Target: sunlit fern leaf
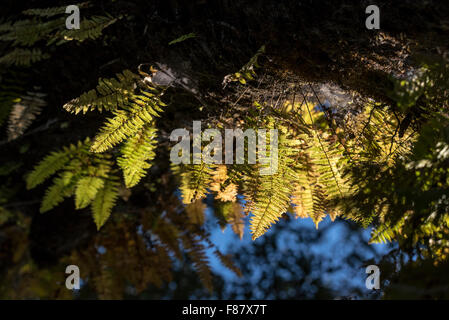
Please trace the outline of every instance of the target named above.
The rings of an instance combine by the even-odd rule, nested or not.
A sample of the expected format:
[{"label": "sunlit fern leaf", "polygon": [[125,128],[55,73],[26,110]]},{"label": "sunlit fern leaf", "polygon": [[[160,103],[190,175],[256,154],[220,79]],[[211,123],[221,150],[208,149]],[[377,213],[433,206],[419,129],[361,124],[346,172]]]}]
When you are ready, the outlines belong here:
[{"label": "sunlit fern leaf", "polygon": [[46,95],[39,93],[28,92],[29,95],[21,97],[21,101],[13,105],[11,113],[10,113],[8,129],[8,140],[13,140],[17,138],[22,135],[25,131],[32,123],[40,113],[42,109],[42,107],[46,105],[46,103],[42,98]]},{"label": "sunlit fern leaf", "polygon": [[75,196],[75,203],[76,209],[83,209],[91,203],[95,222],[99,229],[109,216],[118,194],[118,181],[117,170],[113,170],[112,166],[111,155],[90,153],[89,149],[91,145],[91,141],[87,138],[84,142],[80,141],[76,144],[72,144],[58,152],[54,152],[42,160],[31,173],[27,178],[27,184],[28,188],[32,188],[42,182],[50,176],[58,171],[62,171],[62,173],[54,179],[54,184],[47,190],[41,206],[41,211],[44,212],[49,210],[60,203],[66,197]]},{"label": "sunlit fern leaf", "polygon": [[46,59],[50,57],[48,54],[44,53],[39,49],[36,48],[30,49],[15,48],[14,50],[5,55],[0,58],[0,64],[8,66],[14,65],[19,66],[29,66],[33,63]]},{"label": "sunlit fern leaf", "polygon": [[369,241],[369,243],[386,243],[390,242],[398,235],[404,224],[404,219],[401,219],[401,220],[392,226],[392,225],[388,223],[384,223],[382,224],[377,228],[372,230],[371,237]]},{"label": "sunlit fern leaf", "polygon": [[215,199],[226,202],[227,201],[235,202],[238,190],[237,189],[237,185],[230,181],[229,177],[227,175],[227,165],[218,165],[213,172],[212,179],[210,186],[210,190],[216,193]]},{"label": "sunlit fern leaf", "polygon": [[64,198],[70,196],[73,192],[75,186],[73,182],[73,173],[69,172],[65,172],[53,180],[53,185],[47,189],[47,190],[41,204],[40,211],[42,213],[46,212],[52,209],[64,200]]},{"label": "sunlit fern leaf", "polygon": [[130,114],[122,110],[118,110],[114,112],[114,118],[109,118],[106,123],[97,135],[91,148],[92,152],[103,152],[118,144],[128,137],[134,135],[144,126],[145,122],[149,122],[152,120],[152,116],[143,108],[138,114]]},{"label": "sunlit fern leaf", "polygon": [[75,205],[76,209],[82,209],[88,206],[92,201],[95,197],[98,192],[104,185],[104,181],[102,178],[90,176],[81,178],[77,181],[75,193]]},{"label": "sunlit fern leaf", "polygon": [[64,167],[70,159],[70,152],[67,150],[63,150],[61,151],[56,151],[51,153],[42,160],[26,178],[27,185],[27,189],[31,189],[42,183],[44,181],[49,177]]},{"label": "sunlit fern leaf", "polygon": [[133,95],[136,84],[140,77],[128,70],[124,70],[123,72],[116,75],[117,79],[113,78],[109,79],[100,79],[96,89],[91,90],[83,94],[79,97],[70,101],[63,106],[66,111],[77,114],[81,111],[85,113],[91,110],[99,110],[100,112],[104,109],[108,111],[111,111],[124,106],[130,101]]},{"label": "sunlit fern leaf", "polygon": [[[260,183],[252,210],[252,214],[250,228],[253,240],[261,236],[269,229],[272,224],[276,223],[279,219],[287,210],[290,204],[290,196],[293,190],[292,182],[296,180],[296,174],[292,167],[294,163],[292,155],[295,151],[294,145],[297,143],[290,139],[283,133],[279,135],[278,152],[278,167],[276,173],[260,176]],[[268,153],[266,158],[271,159],[272,155]],[[260,156],[259,161],[264,160]]]},{"label": "sunlit fern leaf", "polygon": [[309,133],[302,133],[298,137],[302,142],[302,148],[303,152],[302,163],[296,167],[298,180],[296,184],[292,199],[297,216],[312,218],[317,228],[320,221],[328,214],[334,220],[339,211],[330,203],[335,199],[347,194],[350,190],[346,179],[342,176],[347,163],[343,155],[345,150],[334,135],[327,131],[325,127],[316,125],[324,115],[322,111],[319,111],[306,103],[300,107],[300,111],[306,123],[310,125]]},{"label": "sunlit fern leaf", "polygon": [[313,211],[313,206],[314,202],[313,195],[313,187],[310,182],[307,178],[307,173],[301,172],[300,173],[298,181],[294,186],[294,189],[292,197],[292,202],[294,205],[295,216],[299,218],[308,218]]},{"label": "sunlit fern leaf", "polygon": [[103,187],[97,193],[91,204],[94,220],[98,230],[100,229],[110,217],[113,206],[114,207],[116,200],[118,196],[118,187],[119,185],[118,181],[110,180],[106,180]]},{"label": "sunlit fern leaf", "polygon": [[141,128],[145,126],[145,124],[152,123],[154,118],[159,115],[154,107],[157,103],[152,100],[150,102],[142,103],[141,96],[135,96],[133,101],[127,105],[127,111],[121,110],[117,110],[113,112],[115,118],[109,118],[106,123],[97,135],[91,149],[94,152],[103,152],[118,144],[128,137],[136,135]]},{"label": "sunlit fern leaf", "polygon": [[247,215],[253,210],[256,197],[260,182],[259,168],[257,166],[245,165],[232,165],[230,168],[230,174],[235,176],[234,181],[242,180],[242,191],[244,199],[244,205],[243,209],[245,214]]},{"label": "sunlit fern leaf", "polygon": [[126,142],[121,149],[121,155],[117,160],[118,165],[120,166],[123,172],[126,186],[129,188],[136,185],[146,173],[151,166],[149,162],[155,158],[156,138],[156,130],[151,123],[145,125],[138,133],[126,141]]}]

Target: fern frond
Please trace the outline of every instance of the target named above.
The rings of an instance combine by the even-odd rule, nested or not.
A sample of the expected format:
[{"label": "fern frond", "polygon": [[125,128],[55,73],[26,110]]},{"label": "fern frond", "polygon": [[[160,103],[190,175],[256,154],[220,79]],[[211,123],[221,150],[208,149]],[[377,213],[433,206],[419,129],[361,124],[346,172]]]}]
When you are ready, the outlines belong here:
[{"label": "fern frond", "polygon": [[183,245],[192,261],[196,271],[198,274],[201,281],[206,288],[211,292],[213,291],[212,278],[211,272],[205,246],[201,241],[201,238],[197,237],[191,239],[184,236],[182,240]]},{"label": "fern frond", "polygon": [[64,167],[70,159],[70,152],[67,150],[63,150],[61,151],[53,152],[42,160],[26,178],[27,185],[27,189],[31,189],[42,183],[44,181],[49,177]]},{"label": "fern frond", "polygon": [[34,19],[21,20],[14,23],[10,25],[6,25],[2,28],[4,33],[0,35],[0,41],[11,41],[13,46],[25,46],[30,47],[39,41],[50,37],[50,34],[59,28],[64,24],[64,18],[48,21],[41,21],[40,19],[32,18]]},{"label": "fern frond", "polygon": [[11,113],[9,118],[8,135],[8,140],[13,140],[21,136],[41,112],[42,108],[46,103],[42,98],[46,94],[35,93],[29,92],[27,96],[22,97],[20,102],[13,105]]},{"label": "fern frond", "polygon": [[404,219],[402,219],[393,225],[386,223],[381,224],[378,228],[372,230],[371,237],[369,241],[370,245],[372,243],[386,243],[391,242],[400,231],[402,228],[404,224]]},{"label": "fern frond", "polygon": [[121,149],[122,156],[117,159],[117,162],[123,171],[126,186],[129,188],[136,185],[146,173],[146,172],[151,166],[151,164],[147,162],[154,159],[155,155],[156,141],[156,130],[151,124],[147,124],[134,136],[127,140]]},{"label": "fern frond", "polygon": [[76,209],[82,209],[88,206],[92,201],[95,197],[98,192],[104,185],[104,181],[102,178],[91,176],[87,176],[89,177],[84,177],[78,180],[76,185],[75,196],[75,203]]},{"label": "fern frond", "polygon": [[21,80],[21,75],[11,72],[3,76],[0,82],[0,127],[9,116],[10,116],[10,112],[13,106],[17,103],[21,101],[21,97],[26,93],[24,89],[25,85],[22,79]]},{"label": "fern frond", "polygon": [[48,54],[44,53],[39,49],[36,48],[30,49],[15,48],[14,50],[5,55],[0,58],[0,64],[8,66],[14,65],[19,66],[29,66],[33,63],[46,59],[50,57]]},{"label": "fern frond", "polygon": [[[88,19],[82,20],[80,24],[80,29],[63,30],[57,34],[59,37],[65,41],[70,41],[75,40],[81,42],[89,39],[94,40],[100,37],[104,29],[118,21],[118,18],[115,18],[109,15],[104,16],[93,16]],[[56,40],[48,42],[51,44]]]},{"label": "fern frond", "polygon": [[[61,15],[65,14],[65,13],[67,6],[62,6],[60,7],[40,8],[35,8],[26,10],[22,12],[23,14],[31,16],[45,17],[47,18],[52,17],[57,15]],[[84,3],[75,4],[80,8],[85,8],[90,6],[88,2],[82,2]]]},{"label": "fern frond", "polygon": [[116,200],[118,196],[118,190],[119,182],[112,180],[106,180],[103,187],[97,193],[91,204],[94,220],[98,230],[103,226],[110,216],[113,207],[114,207]]},{"label": "fern frond", "polygon": [[210,190],[216,192],[215,199],[226,202],[227,201],[235,202],[238,190],[237,189],[237,185],[231,182],[227,174],[227,165],[218,165],[214,171],[212,177],[212,181],[210,185]]},{"label": "fern frond", "polygon": [[128,70],[124,70],[123,72],[116,75],[117,79],[113,78],[109,79],[100,79],[96,89],[91,90],[83,94],[79,97],[70,101],[63,106],[66,111],[77,114],[82,111],[84,115],[88,111],[96,109],[101,112],[104,109],[108,111],[116,110],[119,107],[124,107],[132,99],[136,83],[139,79],[139,76]]},{"label": "fern frond", "polygon": [[[288,137],[282,132],[279,137],[278,152],[278,167],[277,172],[269,175],[261,175],[259,189],[257,193],[252,214],[250,228],[253,240],[261,236],[269,229],[272,224],[277,222],[282,215],[286,212],[290,204],[290,196],[293,190],[292,181],[296,181],[296,174],[293,168],[294,161],[292,156],[295,151],[296,142],[287,138]],[[268,154],[269,159],[273,158]]]},{"label": "fern frond", "polygon": [[74,189],[73,176],[72,172],[66,172],[61,175],[53,180],[53,184],[46,192],[41,204],[40,211],[42,213],[46,212],[52,209],[64,200],[64,197],[68,197],[72,194]]},{"label": "fern frond", "polygon": [[215,254],[219,259],[222,264],[236,275],[239,277],[242,277],[242,273],[240,269],[234,264],[231,258],[231,255],[226,255],[222,254],[218,249],[214,251]]},{"label": "fern frond", "polygon": [[240,239],[242,239],[244,234],[245,223],[244,218],[245,218],[245,214],[241,205],[237,202],[224,202],[220,201],[216,204],[215,213],[218,215],[223,231],[226,226],[226,224],[230,224],[232,229],[235,234],[239,236]]},{"label": "fern frond", "polygon": [[332,201],[345,195],[350,191],[348,185],[347,179],[343,177],[344,169],[347,163],[343,155],[345,150],[336,137],[330,134],[323,127],[318,125],[324,115],[322,111],[318,111],[310,107],[307,102],[300,106],[300,111],[305,123],[311,127],[308,133],[302,133],[297,137],[302,141],[301,146],[302,152],[301,160],[295,169],[298,180],[296,181],[292,199],[296,216],[302,218],[311,217],[317,228],[320,222],[328,213],[333,221],[339,212],[332,202]]},{"label": "fern frond", "polygon": [[109,119],[105,126],[101,129],[100,133],[96,136],[95,140],[91,148],[91,151],[96,152],[103,152],[111,148],[128,137],[136,135],[139,130],[147,123],[151,123],[153,121],[153,117],[158,116],[158,113],[154,110],[154,106],[150,103],[140,105],[142,100],[136,99],[130,104],[128,112],[121,110],[114,111],[115,118]]}]

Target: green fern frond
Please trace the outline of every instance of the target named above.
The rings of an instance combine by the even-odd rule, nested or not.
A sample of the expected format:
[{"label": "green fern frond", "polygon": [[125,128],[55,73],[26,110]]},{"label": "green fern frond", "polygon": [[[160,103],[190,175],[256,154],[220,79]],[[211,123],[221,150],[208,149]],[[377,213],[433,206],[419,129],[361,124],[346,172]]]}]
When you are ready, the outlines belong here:
[{"label": "green fern frond", "polygon": [[386,223],[381,224],[377,229],[373,229],[369,243],[386,243],[390,242],[394,239],[396,235],[398,235],[404,224],[404,220],[402,219],[393,225]]},{"label": "green fern frond", "polygon": [[91,141],[87,138],[84,142],[78,141],[78,144],[72,144],[58,152],[54,152],[46,157],[40,162],[27,178],[27,184],[28,188],[32,188],[41,183],[50,176],[58,171],[63,172],[53,180],[53,185],[46,192],[41,205],[41,212],[45,212],[51,209],[63,201],[64,197],[75,196],[75,209],[82,209],[91,204],[94,220],[98,229],[102,226],[108,218],[115,203],[118,193],[118,181],[117,170],[113,169],[113,162],[111,159],[111,155],[90,153]]},{"label": "green fern frond", "polygon": [[33,63],[46,59],[50,57],[48,54],[44,53],[39,49],[36,48],[30,49],[15,48],[14,50],[5,55],[0,58],[0,64],[8,66],[14,65],[17,66],[29,66]]},{"label": "green fern frond", "polygon": [[103,187],[97,193],[91,204],[94,220],[98,230],[101,228],[111,215],[112,208],[114,207],[116,200],[118,196],[118,188],[119,184],[118,181],[110,180],[106,180]]},{"label": "green fern frond", "polygon": [[311,217],[317,227],[320,222],[328,213],[333,221],[339,213],[339,210],[332,201],[345,195],[350,191],[347,179],[342,175],[347,164],[347,160],[343,155],[345,150],[338,140],[326,126],[320,126],[319,123],[324,115],[322,111],[318,111],[312,108],[308,103],[304,103],[301,107],[301,114],[304,120],[310,127],[307,133],[301,133],[296,137],[302,141],[301,146],[302,153],[301,160],[295,169],[298,179],[295,184],[292,200],[297,217]]},{"label": "green fern frond", "polygon": [[88,176],[89,177],[84,177],[78,180],[76,185],[75,196],[75,205],[76,209],[82,209],[88,206],[92,201],[95,197],[98,191],[102,188],[104,184],[104,180],[98,177]]},{"label": "green fern frond", "polygon": [[127,140],[121,149],[122,156],[117,159],[117,162],[123,171],[126,186],[129,188],[135,186],[146,173],[146,171],[152,166],[148,161],[153,160],[155,156],[156,140],[156,130],[151,124],[147,124],[134,136]]},{"label": "green fern frond", "polygon": [[91,149],[94,152],[103,152],[118,144],[128,137],[136,135],[138,132],[145,124],[153,122],[153,118],[159,116],[157,110],[162,110],[159,106],[164,104],[148,93],[142,93],[144,94],[134,96],[133,101],[126,106],[127,111],[121,110],[117,110],[113,112],[115,116],[114,118],[109,118],[105,126],[101,129],[99,134],[96,137]]},{"label": "green fern frond", "polygon": [[70,153],[66,150],[52,152],[42,160],[26,178],[27,185],[27,189],[31,189],[42,183],[44,181],[49,177],[64,167],[70,159]]},{"label": "green fern frond", "polygon": [[13,46],[25,46],[30,47],[39,41],[51,37],[51,33],[60,28],[64,25],[64,18],[48,21],[41,21],[40,19],[32,18],[34,19],[21,20],[9,25],[3,25],[3,34],[0,35],[0,41],[11,41]]},{"label": "green fern frond", "polygon": [[82,111],[84,115],[88,111],[96,109],[101,112],[104,109],[108,111],[116,110],[119,107],[124,107],[132,99],[136,83],[141,78],[127,69],[116,75],[117,79],[113,78],[109,79],[100,79],[96,89],[91,90],[72,100],[64,105],[63,108],[69,112],[77,114]]},{"label": "green fern frond", "polygon": [[74,189],[73,177],[73,173],[69,172],[65,172],[58,177],[53,180],[53,184],[46,192],[41,204],[40,211],[42,213],[46,212],[52,209],[64,200],[64,198],[69,196],[73,193]]},{"label": "green fern frond", "polygon": [[[287,210],[290,204],[290,196],[293,190],[292,182],[296,180],[296,174],[293,169],[294,161],[293,156],[296,150],[295,146],[297,142],[289,139],[285,133],[281,132],[279,136],[278,145],[278,165],[277,172],[269,175],[264,175],[260,176],[260,183],[252,212],[250,228],[253,240],[261,236],[269,229],[272,224],[276,223],[279,219]],[[270,153],[267,154],[268,159],[272,158]]]},{"label": "green fern frond", "polygon": [[[81,42],[88,40],[94,40],[100,37],[104,29],[118,21],[119,18],[115,18],[109,15],[104,16],[93,16],[88,19],[85,19],[81,21],[79,29],[63,30],[56,35],[62,40],[57,44],[60,44],[66,41],[70,41],[75,40]],[[56,36],[48,43],[51,44],[57,40]]]},{"label": "green fern frond", "polygon": [[[26,10],[22,12],[23,14],[31,16],[46,17],[46,18],[53,17],[53,16],[65,14],[65,13],[67,6],[63,6],[59,7],[41,8],[35,8]],[[91,5],[87,2],[83,2],[75,5],[81,9],[81,8],[85,8],[90,6]]]},{"label": "green fern frond", "polygon": [[134,136],[147,122],[151,122],[153,118],[146,108],[142,108],[140,112],[134,114],[130,114],[122,110],[118,110],[114,112],[115,117],[108,119],[106,124],[97,135],[91,148],[91,151],[101,153],[113,147],[121,142],[129,136]]},{"label": "green fern frond", "polygon": [[312,216],[314,212],[314,204],[318,201],[315,197],[314,188],[314,180],[306,170],[298,170],[297,175],[298,179],[294,186],[294,190],[292,196],[292,202],[295,206],[294,207],[296,217],[305,218]]}]

